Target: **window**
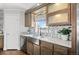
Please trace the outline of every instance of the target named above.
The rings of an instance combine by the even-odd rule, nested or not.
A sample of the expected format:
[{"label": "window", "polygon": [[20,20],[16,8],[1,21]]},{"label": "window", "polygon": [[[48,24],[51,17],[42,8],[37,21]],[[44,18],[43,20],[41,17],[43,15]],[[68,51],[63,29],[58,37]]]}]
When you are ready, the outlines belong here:
[{"label": "window", "polygon": [[46,21],[45,16],[40,15],[43,17],[38,18],[36,21],[36,25],[38,28],[42,28],[46,27]]},{"label": "window", "polygon": [[44,7],[42,8],[37,10],[33,12],[32,13],[34,17],[33,19],[33,23],[32,23],[35,28],[36,32],[40,31],[39,30],[39,28],[45,28],[46,26],[46,7]]}]

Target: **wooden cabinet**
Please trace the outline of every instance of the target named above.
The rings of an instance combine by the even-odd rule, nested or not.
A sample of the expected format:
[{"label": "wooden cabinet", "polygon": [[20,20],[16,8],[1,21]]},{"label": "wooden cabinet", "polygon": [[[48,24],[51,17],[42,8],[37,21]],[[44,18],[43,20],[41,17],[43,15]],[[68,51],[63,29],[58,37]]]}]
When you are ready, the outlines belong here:
[{"label": "wooden cabinet", "polygon": [[23,46],[23,49],[21,49],[25,52],[26,52],[31,55],[68,55],[68,50],[69,48],[59,45],[51,43],[44,41],[40,40],[40,42],[39,40],[40,44],[35,44],[36,40],[37,39],[33,39],[28,37],[25,42]]},{"label": "wooden cabinet", "polygon": [[4,48],[3,47],[3,36],[1,36],[0,39],[0,49]]},{"label": "wooden cabinet", "polygon": [[25,26],[28,27],[36,27],[37,26],[36,21],[40,19],[45,19],[46,24],[47,26],[54,25],[70,25],[71,24],[70,21],[71,21],[70,18],[70,10],[71,12],[70,4],[68,3],[53,3],[49,4],[45,6],[34,11],[28,12],[26,12],[25,17]]},{"label": "wooden cabinet", "polygon": [[68,48],[58,45],[54,44],[54,55],[67,55],[68,53]]},{"label": "wooden cabinet", "polygon": [[40,46],[35,44],[33,44],[34,46],[34,53],[32,54],[36,55],[40,55]]},{"label": "wooden cabinet", "polygon": [[28,37],[27,40],[27,53],[31,55],[40,55],[40,48],[39,44],[35,44],[37,43],[36,39]]},{"label": "wooden cabinet", "polygon": [[52,55],[53,49],[52,48],[52,44],[47,42],[41,41],[41,55]]},{"label": "wooden cabinet", "polygon": [[48,5],[48,9],[47,18],[47,25],[69,25],[70,23],[70,4],[64,3],[60,4],[52,4]]},{"label": "wooden cabinet", "polygon": [[27,53],[33,55],[34,48],[33,43],[29,40],[32,38],[27,38]]},{"label": "wooden cabinet", "polygon": [[41,47],[41,55],[52,55],[52,50],[48,48],[44,47]]},{"label": "wooden cabinet", "polygon": [[46,42],[45,41],[41,41],[41,46],[51,49],[52,49],[52,45],[54,44]]},{"label": "wooden cabinet", "polygon": [[48,13],[50,13],[58,11],[63,9],[67,9],[68,8],[68,4],[66,3],[51,3],[53,4],[49,4],[48,7]]},{"label": "wooden cabinet", "polygon": [[32,43],[28,41],[27,44],[27,53],[32,55],[33,53],[33,44]]},{"label": "wooden cabinet", "polygon": [[26,13],[25,16],[25,27],[31,27],[31,13]]}]

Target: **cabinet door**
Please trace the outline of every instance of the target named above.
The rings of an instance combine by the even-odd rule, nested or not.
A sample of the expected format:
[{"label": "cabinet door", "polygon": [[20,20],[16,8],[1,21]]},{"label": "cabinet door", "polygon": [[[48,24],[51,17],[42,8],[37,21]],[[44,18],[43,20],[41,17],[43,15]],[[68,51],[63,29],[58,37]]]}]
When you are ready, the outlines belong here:
[{"label": "cabinet door", "polygon": [[48,6],[48,13],[56,12],[57,11],[68,8],[68,3],[53,3],[49,5]]},{"label": "cabinet door", "polygon": [[58,45],[54,45],[54,54],[58,55],[56,54],[61,55],[67,55],[68,53],[68,48]]},{"label": "cabinet door", "polygon": [[0,47],[2,50],[3,46],[3,39],[4,38],[0,37]]},{"label": "cabinet door", "polygon": [[70,23],[70,4],[64,4],[60,3],[62,4],[52,4],[48,6],[48,10],[47,19],[47,25],[69,25]]},{"label": "cabinet door", "polygon": [[41,46],[51,49],[52,49],[53,44],[52,43],[44,42],[46,41],[41,41]]},{"label": "cabinet door", "polygon": [[36,55],[40,55],[40,47],[41,46],[34,44],[34,53],[32,54]]},{"label": "cabinet door", "polygon": [[52,50],[48,48],[44,47],[41,47],[41,55],[52,55]]},{"label": "cabinet door", "polygon": [[43,41],[41,41],[41,55],[52,55],[52,50],[53,52],[52,45],[53,44]]},{"label": "cabinet door", "polygon": [[33,43],[28,41],[27,42],[27,53],[31,55],[33,54],[33,49],[34,51],[33,47]]},{"label": "cabinet door", "polygon": [[58,25],[69,24],[70,20],[69,22],[69,17],[68,13],[61,13],[59,14],[58,14],[51,16],[48,17],[48,25]]},{"label": "cabinet door", "polygon": [[25,27],[31,27],[31,13],[26,13],[25,16]]}]

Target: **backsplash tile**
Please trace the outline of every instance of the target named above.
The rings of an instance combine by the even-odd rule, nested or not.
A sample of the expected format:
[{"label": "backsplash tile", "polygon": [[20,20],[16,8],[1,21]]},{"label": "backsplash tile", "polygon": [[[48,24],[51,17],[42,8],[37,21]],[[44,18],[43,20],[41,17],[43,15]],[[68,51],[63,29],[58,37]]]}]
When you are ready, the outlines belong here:
[{"label": "backsplash tile", "polygon": [[[65,36],[64,36],[58,33],[58,31],[63,29],[64,28],[68,28],[72,26],[51,26],[47,28],[42,28],[41,27],[40,32],[35,32],[35,28],[28,28],[26,32],[30,32],[30,34],[39,35],[41,35],[41,37],[48,37],[58,39],[67,40],[64,38],[67,38],[66,34]],[[70,41],[71,39],[71,34],[70,36]]]},{"label": "backsplash tile", "polygon": [[[72,26],[51,26],[53,27],[43,28],[45,29],[40,29],[41,33],[41,35],[45,37],[49,37],[59,39],[66,40],[67,36],[68,35],[62,35],[58,33],[58,31],[63,29],[64,28],[68,28]],[[70,41],[71,39],[71,34],[70,36]],[[43,34],[42,35],[42,33],[43,33]]]}]

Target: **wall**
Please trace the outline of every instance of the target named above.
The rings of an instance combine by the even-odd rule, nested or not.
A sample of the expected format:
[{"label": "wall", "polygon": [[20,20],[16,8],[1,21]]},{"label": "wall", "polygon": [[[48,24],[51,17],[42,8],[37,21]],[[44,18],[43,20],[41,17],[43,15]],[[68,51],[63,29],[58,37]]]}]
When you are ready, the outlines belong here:
[{"label": "wall", "polygon": [[3,10],[0,10],[0,31],[4,30],[3,29]]},{"label": "wall", "polygon": [[76,11],[77,15],[77,50],[76,51],[78,55],[79,53],[79,4],[77,4],[77,13]]},{"label": "wall", "polygon": [[[16,9],[5,9],[4,12],[4,50],[11,49],[16,49],[20,50],[20,34],[23,30],[24,24],[24,11]],[[15,31],[15,29],[16,29],[16,30]]]}]

